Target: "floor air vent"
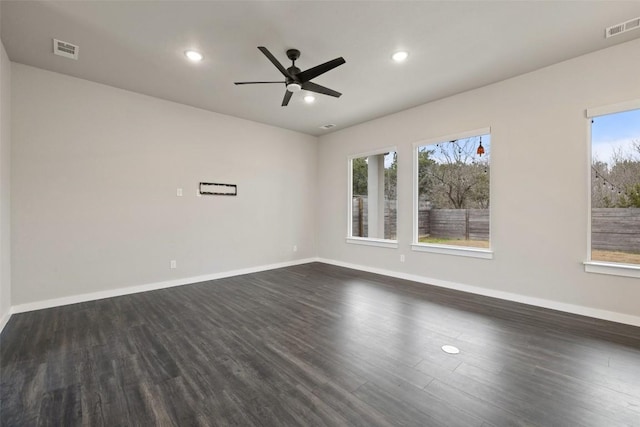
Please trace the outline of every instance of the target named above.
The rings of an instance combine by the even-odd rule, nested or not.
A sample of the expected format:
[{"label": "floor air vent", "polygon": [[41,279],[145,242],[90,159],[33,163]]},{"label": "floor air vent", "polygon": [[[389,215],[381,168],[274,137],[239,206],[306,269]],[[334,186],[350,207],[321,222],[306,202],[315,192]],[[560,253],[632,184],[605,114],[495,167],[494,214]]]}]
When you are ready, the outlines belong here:
[{"label": "floor air vent", "polygon": [[638,17],[616,25],[606,28],[605,33],[606,38],[612,37],[626,32],[640,28],[640,17]]},{"label": "floor air vent", "polygon": [[62,41],[57,39],[53,39],[53,46],[54,54],[68,58],[76,60],[78,59],[78,55],[79,47],[70,43]]}]

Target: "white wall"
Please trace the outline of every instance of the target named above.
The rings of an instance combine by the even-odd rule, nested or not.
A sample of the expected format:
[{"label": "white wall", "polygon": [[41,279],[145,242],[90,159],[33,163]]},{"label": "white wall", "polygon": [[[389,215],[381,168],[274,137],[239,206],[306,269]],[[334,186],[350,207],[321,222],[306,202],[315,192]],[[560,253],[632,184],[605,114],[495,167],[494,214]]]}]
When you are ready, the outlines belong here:
[{"label": "white wall", "polygon": [[[13,67],[12,236],[13,305],[252,267],[315,256],[314,238],[317,141],[315,137],[189,107],[14,63]],[[238,197],[208,196],[196,197],[199,181],[238,184]],[[176,188],[184,188],[184,197],[176,197]],[[177,260],[177,270],[169,269],[171,259]]]},{"label": "white wall", "polygon": [[[586,258],[587,244],[588,121],[585,117],[585,109],[640,98],[640,40],[635,40],[492,85],[417,107],[321,137],[319,145],[319,197],[317,201],[318,252],[320,257],[341,262],[405,273],[465,285],[479,286],[491,293],[509,293],[636,316],[640,316],[640,279],[585,273],[582,263]],[[412,144],[417,141],[490,126],[492,130],[491,213],[493,260],[474,259],[448,255],[412,252]],[[347,200],[347,156],[392,145],[398,146],[398,230],[399,250],[345,244]],[[406,254],[406,263],[400,263],[400,254]]]},{"label": "white wall", "polygon": [[[175,280],[316,256],[345,263],[480,287],[488,292],[502,292],[639,316],[640,284],[637,279],[585,273],[587,213],[587,123],[584,109],[639,98],[640,39],[489,86],[411,109],[322,137],[319,144],[314,137],[188,107],[18,64],[8,70],[6,54],[2,58],[2,239],[8,239],[8,176],[7,75],[12,77],[11,189],[12,241],[12,305],[171,280]],[[492,261],[410,251],[412,220],[411,144],[417,141],[486,126],[492,127],[492,245],[496,255]],[[399,148],[399,250],[346,244],[347,156],[393,145]],[[238,183],[239,197],[195,197],[198,181]],[[8,307],[7,268],[3,263],[2,312]],[[177,259],[179,269],[169,270],[170,259]],[[185,190],[182,199],[175,196],[177,186]],[[406,263],[399,263],[399,254],[406,254]]]},{"label": "white wall", "polygon": [[0,41],[0,171],[0,332],[8,319],[10,307],[12,303],[11,292],[10,234],[10,220],[11,144],[11,64],[3,46]]}]

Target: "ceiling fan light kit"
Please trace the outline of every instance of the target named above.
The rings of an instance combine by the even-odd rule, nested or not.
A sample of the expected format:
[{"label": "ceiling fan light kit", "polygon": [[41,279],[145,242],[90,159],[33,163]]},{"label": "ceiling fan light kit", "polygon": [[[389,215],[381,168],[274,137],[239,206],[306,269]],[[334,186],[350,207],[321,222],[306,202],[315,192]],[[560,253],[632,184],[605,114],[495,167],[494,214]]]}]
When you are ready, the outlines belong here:
[{"label": "ceiling fan light kit", "polygon": [[260,46],[258,48],[272,63],[280,72],[284,77],[285,81],[265,81],[235,82],[236,85],[257,84],[284,84],[286,88],[284,97],[281,106],[287,106],[293,93],[303,90],[318,93],[334,97],[340,97],[341,93],[312,82],[311,80],[345,63],[344,58],[340,57],[303,71],[295,66],[295,62],[300,56],[300,51],[296,49],[290,49],[286,51],[287,56],[292,62],[292,66],[286,69],[271,53],[266,47]]}]

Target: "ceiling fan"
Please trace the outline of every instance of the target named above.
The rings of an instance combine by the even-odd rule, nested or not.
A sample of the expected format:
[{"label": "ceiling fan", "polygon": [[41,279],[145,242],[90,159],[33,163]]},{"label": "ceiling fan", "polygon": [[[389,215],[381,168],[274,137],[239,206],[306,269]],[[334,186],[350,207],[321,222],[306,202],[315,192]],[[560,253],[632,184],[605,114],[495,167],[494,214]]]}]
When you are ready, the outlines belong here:
[{"label": "ceiling fan", "polygon": [[345,63],[344,58],[340,57],[303,71],[295,66],[295,62],[300,56],[300,51],[296,49],[290,49],[286,51],[287,56],[292,62],[292,66],[285,69],[283,65],[276,59],[266,47],[260,46],[258,48],[276,67],[285,77],[285,81],[263,81],[241,82],[235,82],[236,85],[255,84],[272,84],[277,83],[286,85],[286,91],[282,102],[282,106],[287,106],[293,93],[303,89],[309,91],[335,97],[340,97],[341,93],[309,81],[314,78],[335,68]]}]

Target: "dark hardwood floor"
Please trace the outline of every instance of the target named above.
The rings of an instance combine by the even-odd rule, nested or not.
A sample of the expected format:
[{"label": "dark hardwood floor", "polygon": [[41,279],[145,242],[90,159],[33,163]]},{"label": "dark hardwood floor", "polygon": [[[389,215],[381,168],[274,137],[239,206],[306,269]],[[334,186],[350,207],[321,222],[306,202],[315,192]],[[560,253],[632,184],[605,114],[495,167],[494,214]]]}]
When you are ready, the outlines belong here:
[{"label": "dark hardwood floor", "polygon": [[[0,422],[1,426],[72,425],[120,426],[223,425],[313,426],[317,425],[406,426],[640,426],[640,328],[611,323],[316,263],[220,280],[14,315],[0,336],[1,378]],[[450,356],[440,349],[445,343],[460,347],[460,354]]]}]

